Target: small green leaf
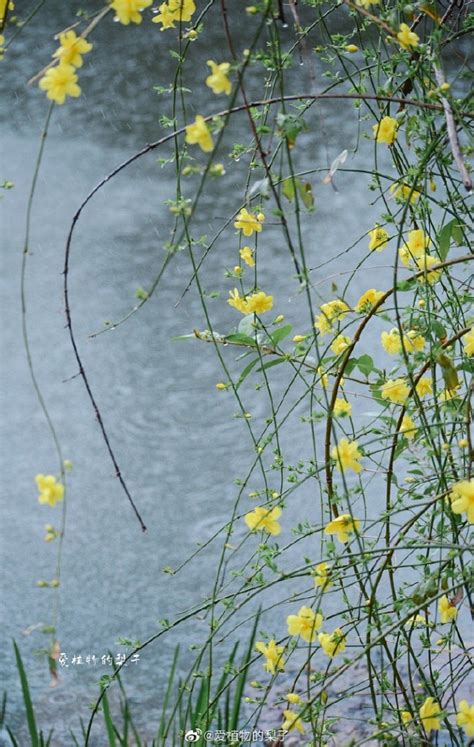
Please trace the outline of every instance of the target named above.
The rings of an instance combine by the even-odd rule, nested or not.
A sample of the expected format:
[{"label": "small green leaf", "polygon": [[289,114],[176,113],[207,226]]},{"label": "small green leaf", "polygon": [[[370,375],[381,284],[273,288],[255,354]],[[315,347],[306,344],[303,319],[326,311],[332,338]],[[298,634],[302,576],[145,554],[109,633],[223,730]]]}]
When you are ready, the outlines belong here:
[{"label": "small green leaf", "polygon": [[409,291],[413,289],[416,283],[416,279],[411,279],[407,280],[399,281],[396,286],[396,290],[401,292],[405,292]]},{"label": "small green leaf", "polygon": [[361,372],[363,374],[368,377],[374,368],[374,363],[372,358],[368,355],[364,355],[359,358],[357,362],[357,366]]},{"label": "small green leaf", "polygon": [[259,362],[260,358],[258,357],[252,360],[244,369],[240,375],[238,382],[236,384],[236,390],[238,389],[245,379],[249,374],[257,363]]},{"label": "small green leaf", "polygon": [[244,334],[238,333],[234,333],[226,336],[225,338],[227,342],[237,343],[245,345],[249,345],[255,347],[256,343],[255,339]]},{"label": "small green leaf", "polygon": [[289,324],[284,326],[277,329],[270,337],[272,343],[276,346],[284,339],[290,334],[293,328],[292,325]]},{"label": "small green leaf", "polygon": [[271,361],[267,363],[266,363],[258,369],[256,370],[261,371],[262,371],[280,364],[285,362],[285,358],[278,358],[276,359]]}]

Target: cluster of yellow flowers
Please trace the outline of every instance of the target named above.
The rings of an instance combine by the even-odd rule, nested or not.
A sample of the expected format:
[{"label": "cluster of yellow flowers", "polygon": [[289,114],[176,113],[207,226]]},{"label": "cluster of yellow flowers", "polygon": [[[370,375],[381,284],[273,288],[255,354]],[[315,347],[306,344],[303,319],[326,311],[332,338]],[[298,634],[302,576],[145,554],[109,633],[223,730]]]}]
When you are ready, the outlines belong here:
[{"label": "cluster of yellow flowers", "polygon": [[75,70],[83,66],[82,56],[92,50],[92,45],[84,37],[77,37],[75,31],[71,30],[60,34],[59,38],[60,46],[53,54],[53,58],[59,60],[58,64],[49,68],[39,82],[39,87],[46,92],[47,98],[60,105],[64,104],[67,97],[78,97],[82,93],[78,83],[78,77]]},{"label": "cluster of yellow flowers", "polygon": [[262,291],[257,292],[241,297],[237,288],[233,289],[235,290],[229,292],[231,297],[228,300],[228,304],[242,313],[246,315],[253,313],[257,314],[261,314],[272,309],[273,305],[273,296],[269,295]]},{"label": "cluster of yellow flowers", "polygon": [[[174,28],[176,22],[189,22],[196,10],[196,6],[193,0],[168,0],[167,2],[163,3],[159,6],[159,13],[152,19],[154,23],[161,23],[162,26],[161,31],[171,28]],[[151,0],[148,4],[148,0],[146,5],[151,4]]]},{"label": "cluster of yellow flowers", "polygon": [[[91,51],[92,45],[82,36],[77,37],[74,30],[62,32],[59,37],[60,45],[52,57],[59,63],[49,67],[39,81],[39,87],[46,92],[48,98],[58,104],[63,105],[67,97],[79,97],[81,93],[76,69],[81,67],[83,63],[82,56]],[[169,0],[159,6],[159,12],[151,21],[163,24],[161,29],[174,28],[175,22],[189,22],[197,9],[194,0]],[[110,6],[115,12],[115,19],[124,25],[142,23],[142,12],[153,4],[153,0],[112,0]],[[227,77],[227,73],[230,67],[229,63],[218,64],[208,61],[213,71],[206,81],[215,93],[225,92],[230,94],[231,84]],[[200,139],[188,142],[199,142],[202,148],[202,141],[207,146],[212,139],[209,133],[207,137],[201,134]],[[212,150],[212,146],[202,149],[206,150]],[[0,46],[3,42],[3,37],[0,38]]]},{"label": "cluster of yellow flowers", "polygon": [[410,330],[401,336],[398,328],[392,328],[389,333],[385,331],[381,333],[381,342],[383,347],[388,354],[393,355],[399,354],[402,350],[402,340],[406,353],[414,353],[423,351],[426,344],[425,338],[415,330]]},{"label": "cluster of yellow flowers", "polygon": [[339,299],[336,299],[320,306],[321,315],[317,316],[314,325],[317,330],[323,335],[331,333],[336,322],[343,320],[350,310],[349,306],[343,301]]},{"label": "cluster of yellow flowers", "polygon": [[[439,704],[433,697],[429,696],[425,700],[419,709],[418,714],[424,729],[428,734],[432,731],[438,731],[441,727],[440,717],[443,712]],[[460,700],[456,716],[456,721],[457,725],[463,728],[468,737],[474,737],[474,704],[470,705],[466,700]],[[400,716],[404,724],[409,723],[413,717],[409,711],[401,711]]]},{"label": "cluster of yellow flowers", "polygon": [[426,279],[431,285],[438,281],[442,273],[442,269],[434,270],[430,270],[433,266],[439,264],[439,260],[435,257],[429,255],[427,251],[431,243],[430,239],[422,229],[416,229],[408,232],[408,239],[405,244],[399,251],[400,260],[405,266],[410,267],[417,271],[423,271],[424,274],[420,277],[421,282]]}]

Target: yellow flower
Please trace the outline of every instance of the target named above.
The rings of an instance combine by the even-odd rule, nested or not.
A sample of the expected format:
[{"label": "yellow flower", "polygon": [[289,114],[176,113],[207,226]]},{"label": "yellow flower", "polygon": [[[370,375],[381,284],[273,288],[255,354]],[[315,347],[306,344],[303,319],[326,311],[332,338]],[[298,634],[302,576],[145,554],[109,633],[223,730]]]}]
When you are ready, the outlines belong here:
[{"label": "yellow flower", "polygon": [[392,145],[396,139],[398,124],[397,120],[389,116],[385,116],[376,124],[372,126],[374,136],[378,143]]},{"label": "yellow flower", "polygon": [[302,606],[296,615],[289,615],[287,618],[288,631],[290,635],[300,635],[305,641],[310,642],[314,641],[316,638],[316,631],[320,629],[323,621],[323,616],[319,613],[315,613],[310,607]]},{"label": "yellow flower", "polygon": [[358,441],[349,441],[345,438],[342,438],[333,448],[331,452],[331,456],[336,462],[336,466],[339,471],[344,471],[350,469],[357,473],[361,472],[362,468],[358,461],[362,456],[358,448]]},{"label": "yellow flower", "polygon": [[409,395],[410,389],[404,378],[399,378],[394,380],[388,379],[381,388],[381,394],[382,398],[394,403],[401,405],[405,403]]},{"label": "yellow flower", "polygon": [[285,663],[282,655],[284,651],[284,646],[277,646],[275,639],[271,639],[267,645],[261,641],[256,642],[255,646],[256,650],[266,658],[266,662],[264,663],[264,667],[269,673],[274,674],[278,671],[284,671],[285,667]]},{"label": "yellow flower", "polygon": [[407,619],[406,624],[407,625],[427,625],[426,619],[421,615],[420,614],[416,614]]},{"label": "yellow flower", "polygon": [[438,611],[440,615],[440,619],[442,624],[450,622],[456,619],[458,612],[456,606],[451,603],[446,595],[444,595],[439,599],[438,604]]},{"label": "yellow flower", "polygon": [[204,152],[209,152],[213,150],[214,145],[211,133],[202,115],[197,115],[194,122],[186,127],[186,134],[185,138],[187,143],[192,144],[198,144]]},{"label": "yellow flower", "polygon": [[395,183],[390,187],[390,191],[394,196],[397,201],[401,202],[405,201],[409,199],[410,204],[414,204],[420,197],[421,193],[408,185],[404,184]]},{"label": "yellow flower", "polygon": [[334,404],[333,412],[336,417],[342,416],[342,417],[351,415],[352,411],[352,405],[346,400],[342,398],[337,398]]},{"label": "yellow flower", "polygon": [[334,340],[330,346],[332,351],[337,355],[338,355],[345,351],[351,343],[351,338],[347,336],[342,335],[338,335]]},{"label": "yellow flower", "polygon": [[402,721],[404,724],[408,723],[412,720],[412,716],[410,712],[408,711],[401,711],[400,713],[400,717]]},{"label": "yellow flower", "polygon": [[227,302],[231,306],[239,311],[244,314],[249,314],[246,297],[241,297],[237,288],[234,288],[234,290],[229,292],[230,297]]},{"label": "yellow flower", "polygon": [[245,315],[252,313],[262,314],[272,309],[273,305],[273,296],[269,295],[262,291],[256,292],[246,297],[241,297],[238,290],[236,288],[232,291],[230,291],[230,297],[227,303]]},{"label": "yellow flower", "polygon": [[426,250],[429,246],[431,242],[422,229],[418,229],[408,232],[408,239],[403,247],[399,250],[399,255],[402,262],[406,267],[410,266],[411,262],[415,262],[425,256]]},{"label": "yellow flower", "polygon": [[335,322],[343,319],[350,310],[347,304],[343,301],[339,299],[336,299],[320,306],[321,314],[320,316],[316,317],[314,325],[323,335],[329,333],[332,329],[333,322]]},{"label": "yellow flower", "polygon": [[414,261],[418,271],[423,271],[424,274],[417,278],[419,282],[424,282],[426,279],[430,285],[436,283],[442,275],[442,269],[432,270],[429,269],[441,262],[436,258],[427,254]]},{"label": "yellow flower", "polygon": [[354,310],[358,313],[368,313],[373,307],[382,297],[384,294],[384,292],[375,290],[373,288],[366,291],[359,299]]},{"label": "yellow flower", "polygon": [[465,438],[463,438],[458,441],[458,446],[463,449],[468,447],[469,445],[469,443],[467,439]]},{"label": "yellow flower", "polygon": [[78,68],[83,65],[82,55],[86,54],[92,50],[92,44],[88,42],[85,38],[77,37],[75,31],[71,30],[60,34],[59,38],[60,46],[53,55],[54,58],[58,58],[61,62],[72,65],[73,67]]},{"label": "yellow flower", "polygon": [[283,711],[284,719],[283,723],[281,728],[286,731],[290,731],[294,729],[298,730],[303,735],[305,732],[302,720],[292,710],[287,709]]},{"label": "yellow flower", "polygon": [[380,0],[356,0],[356,4],[360,7],[362,7],[367,10],[369,10],[371,5],[378,5],[380,2]]},{"label": "yellow flower", "polygon": [[360,520],[354,519],[348,514],[343,514],[328,523],[324,530],[324,534],[336,534],[338,541],[342,543],[345,543],[349,541],[349,535],[355,531],[359,531],[361,524]]},{"label": "yellow flower", "polygon": [[410,330],[404,337],[404,342],[405,348],[407,352],[420,352],[424,349],[426,342],[425,338],[414,330]]},{"label": "yellow flower", "polygon": [[276,507],[272,509],[268,509],[258,506],[253,511],[246,514],[244,518],[247,525],[251,531],[266,531],[270,534],[275,536],[281,534],[281,527],[278,520],[282,512],[280,508]]},{"label": "yellow flower", "polygon": [[47,475],[39,474],[34,478],[39,492],[38,501],[42,504],[48,504],[53,507],[59,502],[63,500],[64,494],[64,485],[61,483],[56,481],[56,478],[52,475]]},{"label": "yellow flower", "polygon": [[272,309],[273,305],[273,296],[269,295],[262,291],[251,294],[251,295],[246,298],[247,303],[248,313],[254,313],[261,314]]},{"label": "yellow flower", "polygon": [[291,692],[286,694],[285,698],[289,703],[293,704],[297,704],[301,702],[301,698],[297,693],[293,693]]},{"label": "yellow flower", "polygon": [[348,441],[347,438],[342,438],[331,450],[331,457],[336,460],[336,466],[338,470],[343,472],[347,469],[351,469],[355,472],[359,473],[363,467],[359,464],[358,460],[362,458],[357,441]]},{"label": "yellow flower", "polygon": [[115,11],[117,20],[124,25],[128,25],[132,22],[136,24],[140,24],[142,20],[141,12],[152,4],[152,0],[113,0],[111,6]]},{"label": "yellow flower", "polygon": [[318,366],[317,373],[320,378],[319,379],[319,384],[320,382],[322,388],[326,389],[328,385],[329,381],[329,379],[327,374],[324,370],[322,366]]},{"label": "yellow flower", "polygon": [[248,212],[247,208],[242,208],[238,214],[234,223],[235,228],[242,231],[245,236],[251,236],[255,232],[259,233],[262,229],[262,223],[265,219],[264,214],[259,214],[256,216]]},{"label": "yellow flower", "polygon": [[474,327],[472,327],[471,330],[464,335],[463,342],[464,349],[464,353],[468,356],[474,356]]},{"label": "yellow flower", "polygon": [[325,591],[329,589],[332,585],[330,578],[330,570],[329,566],[327,562],[322,562],[316,566],[313,570],[313,574],[315,587],[320,587]]},{"label": "yellow flower", "polygon": [[255,262],[253,254],[253,250],[248,246],[244,246],[239,252],[241,259],[250,267],[255,267]]},{"label": "yellow flower", "polygon": [[405,22],[400,25],[400,29],[397,35],[397,39],[401,47],[408,50],[417,47],[419,42],[419,37],[416,33],[412,32],[410,28]]},{"label": "yellow flower", "polygon": [[469,524],[474,524],[474,479],[469,480],[464,480],[455,484],[450,495],[451,507],[454,513],[459,514],[466,513]]},{"label": "yellow flower", "polygon": [[369,250],[381,252],[387,244],[389,239],[388,232],[377,224],[373,230],[369,231],[370,240],[369,243]]},{"label": "yellow flower", "polygon": [[193,15],[196,10],[196,6],[194,0],[168,0],[168,4],[171,11],[175,13],[177,20],[183,22],[187,22],[191,20]]},{"label": "yellow flower", "polygon": [[439,704],[435,701],[433,697],[427,697],[424,703],[419,710],[419,715],[424,728],[428,733],[432,730],[439,730],[441,727],[440,720],[437,716],[442,712]]},{"label": "yellow flower", "polygon": [[458,711],[456,717],[456,721],[457,725],[462,727],[468,737],[474,737],[474,704],[470,705],[466,700],[461,700],[459,704]]},{"label": "yellow flower", "polygon": [[163,31],[166,29],[173,28],[175,27],[175,23],[178,19],[175,14],[170,8],[166,2],[159,5],[159,12],[152,20],[153,23],[161,23],[162,25],[160,30]]},{"label": "yellow flower", "polygon": [[73,66],[61,62],[60,64],[47,70],[46,74],[39,80],[39,87],[43,90],[47,92],[47,98],[55,102],[60,105],[64,104],[65,100],[67,96],[76,97],[80,96],[81,90],[77,83],[78,77]]},{"label": "yellow flower", "polygon": [[231,91],[231,82],[228,77],[228,73],[230,68],[230,63],[225,62],[218,64],[211,60],[206,63],[211,69],[211,74],[206,79],[206,85],[211,88],[214,94],[224,93],[228,95]]},{"label": "yellow flower", "polygon": [[419,397],[423,398],[429,394],[433,394],[432,387],[432,380],[426,377],[422,377],[416,385],[416,391]]},{"label": "yellow flower", "polygon": [[319,633],[318,638],[319,642],[325,654],[331,658],[337,654],[343,653],[346,647],[345,638],[343,632],[339,627],[330,634],[326,633]]},{"label": "yellow flower", "polygon": [[412,418],[408,415],[404,415],[400,428],[399,432],[404,435],[409,441],[416,437],[417,429]]},{"label": "yellow flower", "polygon": [[326,317],[332,321],[336,320],[340,320],[344,319],[347,314],[350,310],[349,306],[343,301],[339,299],[333,299],[335,300],[326,303],[320,306],[320,310]]},{"label": "yellow flower", "polygon": [[392,328],[389,333],[385,331],[381,333],[381,342],[383,347],[387,353],[391,355],[395,355],[401,352],[401,341],[399,331],[397,328]]},{"label": "yellow flower", "polygon": [[250,311],[255,313],[260,314],[272,309],[273,305],[273,297],[267,294],[262,291],[250,295],[247,299],[249,306]]}]

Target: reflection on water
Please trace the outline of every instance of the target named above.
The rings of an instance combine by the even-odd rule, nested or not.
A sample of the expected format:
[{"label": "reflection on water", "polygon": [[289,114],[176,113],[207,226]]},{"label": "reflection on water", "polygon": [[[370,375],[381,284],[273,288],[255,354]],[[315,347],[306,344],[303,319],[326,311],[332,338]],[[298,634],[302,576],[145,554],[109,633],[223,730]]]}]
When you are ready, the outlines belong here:
[{"label": "reflection on water", "polygon": [[[173,166],[160,167],[156,159],[171,152],[149,154],[107,186],[85,210],[74,239],[70,282],[72,309],[81,352],[122,469],[149,530],[143,536],[116,481],[80,378],[62,382],[77,373],[64,324],[61,277],[65,237],[73,212],[94,184],[128,155],[163,134],[158,117],[169,109],[169,100],[151,89],[171,82],[174,62],[165,51],[172,41],[151,25],[126,28],[107,22],[96,31],[94,53],[81,72],[84,96],[55,112],[47,144],[34,210],[27,285],[32,349],[41,385],[59,432],[66,458],[73,460],[64,559],[60,633],[61,650],[69,656],[100,656],[121,650],[116,641],[121,636],[143,640],[157,629],[160,621],[201,600],[210,588],[220,547],[214,543],[176,578],[162,573],[163,566],[175,567],[226,521],[238,491],[233,480],[245,477],[253,458],[243,421],[233,418],[236,408],[230,394],[216,392],[214,385],[222,376],[211,346],[173,341],[172,337],[207,327],[195,287],[176,305],[190,277],[190,261],[184,251],[173,259],[156,296],[118,330],[87,340],[107,320],[120,318],[134,304],[136,287],[149,287],[163,260],[172,219],[163,201],[173,197]],[[44,65],[52,49],[52,35],[71,21],[68,4],[46,4],[33,25],[21,34],[4,64],[11,94],[4,146],[3,175],[16,184],[3,200],[4,247],[1,278],[5,322],[3,331],[2,410],[5,431],[1,459],[4,490],[2,555],[5,640],[19,639],[40,716],[64,740],[79,705],[85,715],[100,676],[110,670],[100,664],[65,666],[58,689],[48,689],[44,664],[33,657],[39,634],[24,639],[20,632],[29,625],[48,620],[48,592],[35,589],[35,580],[51,576],[51,548],[42,542],[44,522],[51,521],[51,511],[37,504],[33,475],[56,468],[53,447],[33,394],[21,345],[18,285],[26,202],[38,140],[48,105],[42,94],[24,82]],[[312,267],[341,252],[371,225],[379,210],[370,207],[369,176],[344,172],[337,176],[338,193],[312,176],[317,211],[305,221],[307,262]],[[306,116],[310,127],[294,154],[297,169],[305,170],[309,161],[322,169],[341,151],[355,146],[353,107],[330,103],[324,106],[324,132],[314,110]],[[293,272],[279,227],[268,219],[260,246],[266,287],[275,295],[275,309],[298,328],[308,328],[307,312],[296,283],[287,283]],[[157,705],[174,644],[193,644],[207,636],[207,622],[195,620],[149,650],[126,673],[132,703],[147,701],[147,714]],[[193,225],[194,236],[213,236],[242,200],[245,174],[226,157],[232,144],[229,139],[220,153],[229,175],[209,184]],[[203,288],[223,294],[208,303],[216,330],[227,331],[237,320],[224,300],[233,283],[224,279],[224,271],[236,263],[236,239],[232,228],[223,234],[202,269]],[[196,63],[187,82],[199,92],[199,112],[217,106],[203,86],[209,45],[216,59],[227,56],[218,22],[192,50]],[[282,448],[290,465],[311,455],[311,439],[303,440],[298,408],[284,427]],[[318,519],[319,495],[315,485],[307,485],[292,496],[293,524],[300,518]],[[0,662],[13,710],[21,722],[17,677],[8,644],[0,650]],[[269,413],[267,399],[250,384],[241,390],[246,408],[261,427]],[[324,301],[330,285],[346,267],[344,258],[313,274],[313,282]],[[371,259],[370,286],[383,276],[384,257]],[[358,153],[349,157],[346,169],[364,168],[364,140]],[[363,271],[354,278],[354,301],[367,287],[367,274]],[[235,138],[248,139],[244,116],[234,122]],[[303,91],[308,73],[303,66],[290,73]],[[289,556],[299,563],[304,554],[297,545]],[[273,373],[277,393],[281,391],[280,368]],[[226,361],[236,371],[233,351],[226,351]],[[256,472],[248,490],[262,488]],[[246,29],[242,23],[239,40],[244,48]],[[197,108],[197,97],[191,98],[190,109]]]}]

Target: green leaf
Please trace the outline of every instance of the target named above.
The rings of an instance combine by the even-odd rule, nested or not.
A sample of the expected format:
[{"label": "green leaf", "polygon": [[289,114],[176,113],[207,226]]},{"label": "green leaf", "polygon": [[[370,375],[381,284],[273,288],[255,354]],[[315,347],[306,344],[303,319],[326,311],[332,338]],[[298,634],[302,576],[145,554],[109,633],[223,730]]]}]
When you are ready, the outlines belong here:
[{"label": "green leaf", "polygon": [[355,358],[350,358],[345,366],[344,370],[345,374],[350,375],[356,366],[358,362],[359,361]]},{"label": "green leaf", "polygon": [[102,703],[104,718],[105,723],[107,732],[109,747],[116,747],[116,744],[114,728],[111,716],[110,709],[106,693],[104,692],[103,696]]},{"label": "green leaf", "polygon": [[447,258],[452,240],[454,240],[459,247],[464,243],[463,229],[463,225],[460,223],[458,218],[454,218],[440,229],[438,236],[438,249],[440,257],[443,261]]},{"label": "green leaf", "polygon": [[258,357],[252,360],[244,369],[240,375],[240,376],[235,388],[238,389],[245,379],[249,374],[257,363],[259,362],[260,358]]},{"label": "green leaf", "polygon": [[412,291],[416,284],[416,279],[410,279],[408,280],[399,281],[396,286],[396,290],[402,292]]},{"label": "green leaf", "polygon": [[266,363],[258,369],[256,370],[261,371],[262,371],[280,364],[285,362],[285,358],[278,358],[276,359],[271,361],[267,363]]},{"label": "green leaf", "polygon": [[454,219],[442,227],[438,234],[438,250],[440,257],[443,261],[447,258],[451,242],[452,231],[453,223],[457,221]]},{"label": "green leaf", "polygon": [[30,694],[27,677],[24,668],[20,652],[15,641],[13,642],[17,667],[20,677],[21,686],[26,713],[27,721],[31,742],[31,747],[39,747],[38,735],[33,707]]},{"label": "green leaf", "polygon": [[357,366],[361,372],[363,374],[368,377],[374,368],[374,363],[372,358],[368,355],[364,355],[359,358],[357,362]]},{"label": "green leaf", "polygon": [[232,333],[225,337],[226,341],[255,347],[256,343],[255,339],[244,334],[238,333]]},{"label": "green leaf", "polygon": [[297,192],[306,208],[309,209],[314,206],[314,198],[311,185],[309,182],[303,182],[299,179],[291,177],[284,180],[282,190],[285,197],[291,202],[294,200]]},{"label": "green leaf", "polygon": [[293,328],[292,325],[289,324],[284,326],[277,329],[270,337],[272,343],[276,346],[284,339],[290,334]]}]

